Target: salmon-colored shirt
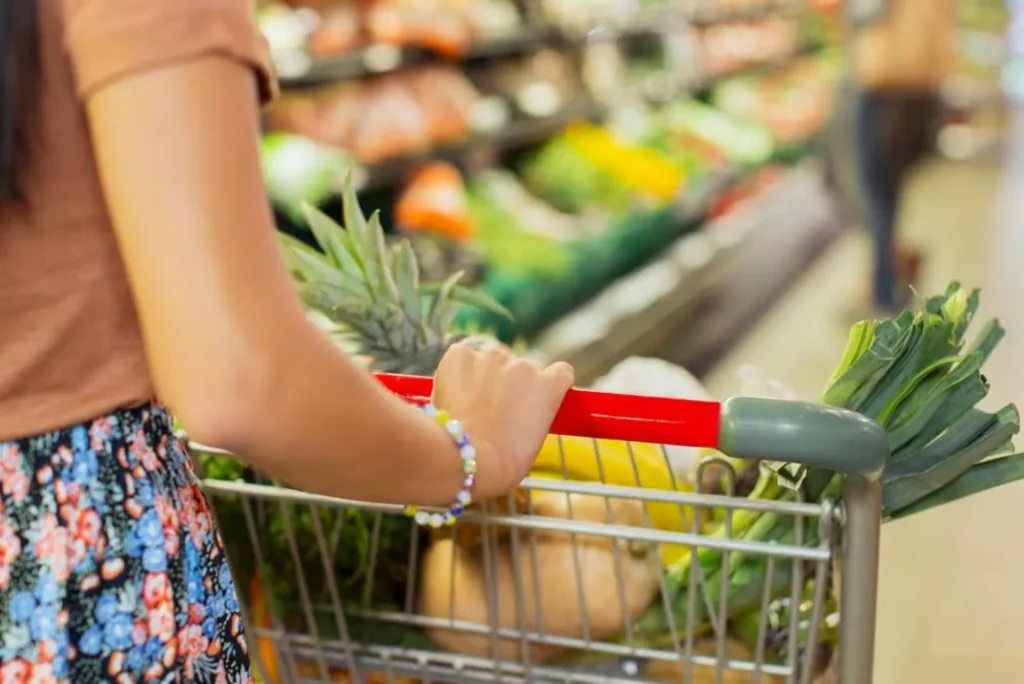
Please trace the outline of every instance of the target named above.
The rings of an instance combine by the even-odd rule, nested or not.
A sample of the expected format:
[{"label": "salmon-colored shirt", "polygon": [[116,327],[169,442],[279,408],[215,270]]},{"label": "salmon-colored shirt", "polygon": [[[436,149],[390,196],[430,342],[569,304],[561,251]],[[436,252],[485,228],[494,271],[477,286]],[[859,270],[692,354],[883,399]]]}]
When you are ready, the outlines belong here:
[{"label": "salmon-colored shirt", "polygon": [[856,82],[867,89],[883,91],[935,93],[953,71],[957,53],[956,38],[957,24],[956,3],[952,0],[885,0],[885,12],[879,20],[856,32],[853,42],[853,71]]},{"label": "salmon-colored shirt", "polygon": [[153,390],[136,315],[98,179],[83,104],[88,95],[130,74],[209,53],[219,53],[251,66],[260,78],[262,94],[272,92],[264,42],[256,29],[252,0],[36,0],[39,5],[40,76],[29,167],[22,170],[27,204],[0,206],[0,440],[29,436],[89,419],[120,407],[134,405],[152,398]]}]

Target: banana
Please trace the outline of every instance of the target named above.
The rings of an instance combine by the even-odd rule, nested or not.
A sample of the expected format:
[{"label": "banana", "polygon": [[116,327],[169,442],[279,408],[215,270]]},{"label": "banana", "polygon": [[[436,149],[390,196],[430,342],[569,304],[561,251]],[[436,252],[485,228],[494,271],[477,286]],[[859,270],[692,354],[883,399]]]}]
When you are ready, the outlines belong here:
[{"label": "banana", "polygon": [[[602,483],[610,485],[685,492],[692,491],[684,482],[674,476],[666,458],[657,446],[647,444],[573,437],[558,437],[550,436],[545,441],[531,469],[531,477]],[[693,513],[690,507],[672,503],[648,502],[645,507],[652,526],[657,529],[676,532],[692,532]],[[663,543],[661,550],[662,565],[667,566],[690,554],[690,547]]]}]

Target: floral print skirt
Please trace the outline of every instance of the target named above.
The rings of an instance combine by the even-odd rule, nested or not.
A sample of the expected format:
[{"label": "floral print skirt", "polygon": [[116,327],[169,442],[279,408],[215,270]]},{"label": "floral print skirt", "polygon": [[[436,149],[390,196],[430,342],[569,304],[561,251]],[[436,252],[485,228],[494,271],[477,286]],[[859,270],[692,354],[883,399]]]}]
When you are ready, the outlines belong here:
[{"label": "floral print skirt", "polygon": [[162,408],[150,405],[114,413],[90,422],[17,441],[0,442],[0,684],[39,682],[196,682],[229,683],[253,681],[235,586],[209,506],[200,490],[184,448],[173,435],[171,418]]}]

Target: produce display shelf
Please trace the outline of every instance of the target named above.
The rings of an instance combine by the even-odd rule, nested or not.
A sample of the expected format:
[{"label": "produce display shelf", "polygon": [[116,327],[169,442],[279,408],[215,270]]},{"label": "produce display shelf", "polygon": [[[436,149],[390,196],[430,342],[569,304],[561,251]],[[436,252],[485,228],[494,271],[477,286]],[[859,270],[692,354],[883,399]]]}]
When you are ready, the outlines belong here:
[{"label": "produce display shelf", "polygon": [[561,33],[563,39],[569,42],[596,42],[604,40],[626,38],[640,36],[657,36],[689,26],[690,22],[684,14],[678,11],[664,10],[648,10],[638,13],[631,13],[610,17],[597,24],[587,27],[565,28]]},{"label": "produce display shelf", "polygon": [[828,49],[828,46],[819,42],[808,42],[790,53],[780,57],[748,63],[734,68],[708,74],[693,81],[685,90],[695,94],[698,94],[711,88],[716,82],[727,78],[760,74],[784,68],[792,65],[800,59],[817,54],[822,51]]},{"label": "produce display shelf", "polygon": [[[589,98],[584,98],[571,103],[551,116],[515,118],[507,125],[496,131],[476,134],[463,141],[437,147],[412,155],[404,155],[364,167],[360,176],[359,191],[364,192],[390,186],[404,179],[411,169],[431,161],[446,161],[463,167],[471,155],[484,151],[493,152],[513,151],[542,142],[573,122],[582,120],[597,121],[603,117],[604,109],[599,103]],[[823,46],[810,44],[785,57],[749,65],[700,80],[683,90],[696,93],[709,88],[717,81],[728,77],[783,68],[806,56],[816,53]],[[652,94],[650,99],[665,99],[665,93]]]},{"label": "produce display shelf", "polygon": [[510,310],[513,321],[489,312],[468,309],[460,314],[459,321],[464,324],[480,326],[506,341],[538,334],[551,322],[583,305],[612,282],[644,265],[680,237],[699,229],[705,206],[712,196],[709,191],[705,198],[654,210],[633,213],[619,218],[604,232],[590,239],[579,242],[572,251],[569,264],[563,271],[555,273],[505,273],[495,270],[487,274],[480,288]]},{"label": "produce display shelf", "polygon": [[515,118],[497,131],[476,134],[462,141],[429,149],[415,155],[405,155],[364,167],[359,191],[368,191],[392,185],[403,180],[410,170],[432,161],[445,161],[460,166],[465,165],[471,156],[484,152],[497,152],[512,151],[542,142],[575,121],[596,119],[600,117],[601,111],[598,105],[590,99],[582,99],[568,105],[551,116]]},{"label": "produce display shelf", "polygon": [[721,10],[698,8],[694,10],[688,22],[694,27],[704,27],[728,23],[735,23],[760,20],[772,18],[785,18],[798,16],[807,10],[802,1],[785,0],[779,2],[771,3],[761,7],[739,10]]},{"label": "produce display shelf", "polygon": [[318,87],[346,80],[359,80],[426,64],[471,62],[526,54],[546,48],[564,48],[569,45],[645,35],[658,35],[689,28],[706,28],[714,25],[752,21],[774,17],[794,18],[804,11],[800,5],[792,2],[783,2],[765,8],[743,11],[698,11],[692,17],[677,11],[646,12],[639,15],[631,15],[620,20],[611,19],[583,30],[566,29],[551,25],[525,25],[508,34],[491,37],[475,43],[461,59],[443,56],[427,48],[384,44],[371,45],[333,56],[312,58],[307,61],[279,66],[278,77],[282,88],[298,90]]},{"label": "produce display shelf", "polygon": [[807,155],[814,145],[813,138],[804,143],[783,148],[761,165],[743,168],[736,167],[694,180],[676,200],[663,208],[636,212],[617,218],[609,228],[597,236],[577,243],[570,257],[570,264],[560,273],[508,273],[496,269],[489,272],[480,286],[482,290],[512,312],[513,320],[485,311],[473,309],[462,311],[458,320],[463,325],[480,327],[508,342],[521,337],[532,338],[559,319],[580,307],[599,294],[612,282],[644,266],[671,247],[676,240],[700,229],[712,200],[734,181],[765,164],[792,164]]},{"label": "produce display shelf", "polygon": [[[281,85],[286,89],[298,89],[315,87],[345,80],[354,80],[398,71],[410,67],[431,63],[456,61],[441,56],[425,48],[381,44],[366,47],[334,56],[317,58],[310,61],[301,73],[279,73]],[[561,34],[553,27],[537,26],[526,26],[508,35],[491,38],[473,45],[465,56],[464,61],[481,60],[527,53],[541,49],[556,42]]]},{"label": "produce display shelf", "polygon": [[781,182],[730,215],[723,217],[679,238],[660,258],[611,284],[592,300],[555,322],[533,341],[531,355],[541,361],[561,359],[574,364],[580,383],[591,382],[629,355],[659,355],[702,375],[786,290],[790,284],[838,233],[839,226],[823,183],[820,163],[808,158],[792,168]]},{"label": "produce display shelf", "polygon": [[761,20],[775,17],[794,18],[807,10],[801,4],[790,0],[780,2],[761,8],[746,10],[720,10],[709,7],[699,8],[689,11],[677,9],[651,10],[636,12],[624,12],[588,27],[560,29],[559,37],[566,42],[595,41],[646,35],[664,35],[681,29],[704,28],[716,25]]},{"label": "produce display shelf", "polygon": [[[511,151],[541,142],[553,135],[570,123],[581,120],[599,120],[604,114],[604,108],[592,99],[584,98],[570,104],[552,116],[514,119],[498,131],[477,134],[464,141],[434,148],[414,155],[404,155],[366,167],[360,191],[376,189],[402,180],[410,169],[429,161],[442,160],[457,164],[464,163],[468,155],[483,149],[498,151]],[[824,48],[819,44],[809,44],[783,57],[750,64],[703,78],[670,95],[679,96],[688,91],[696,93],[709,89],[717,81],[730,77],[764,72],[787,67],[803,57],[815,54]],[[666,93],[652,94],[650,99],[666,99]]]}]

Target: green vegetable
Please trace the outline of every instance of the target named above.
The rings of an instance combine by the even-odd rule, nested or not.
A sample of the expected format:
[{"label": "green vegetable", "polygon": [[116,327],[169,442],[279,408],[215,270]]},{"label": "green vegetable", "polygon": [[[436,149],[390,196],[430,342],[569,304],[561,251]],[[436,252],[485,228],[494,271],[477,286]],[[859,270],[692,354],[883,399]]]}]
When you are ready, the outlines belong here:
[{"label": "green vegetable", "polygon": [[631,195],[627,189],[581,156],[564,138],[558,137],[548,142],[523,165],[522,175],[531,191],[561,211],[573,214],[580,214],[595,207],[602,207],[614,213],[624,213],[630,209]]},{"label": "green vegetable", "polygon": [[[748,556],[736,565],[730,565],[726,586],[728,599],[726,619],[742,615],[760,607],[763,599],[765,582],[768,578],[768,559],[764,556]],[[633,631],[645,647],[670,647],[672,643],[669,618],[662,601],[658,600],[633,626]],[[717,611],[723,587],[721,567],[706,574],[698,587],[694,605],[693,624],[697,634],[707,631],[711,626],[709,609]],[[772,572],[769,596],[776,597],[787,595],[792,590],[793,576],[793,563],[775,562]],[[684,583],[672,599],[672,618],[675,623],[677,634],[682,638],[685,634],[689,605],[688,586]],[[776,539],[778,543],[792,545],[795,539],[794,531],[790,529]]]},{"label": "green vegetable", "polygon": [[467,201],[478,231],[478,237],[491,265],[514,273],[533,272],[563,273],[569,266],[569,256],[564,246],[555,240],[526,230],[519,225],[519,219],[514,212],[502,207],[488,195],[485,188],[471,183],[467,193]]},{"label": "green vegetable", "polygon": [[661,114],[661,125],[668,129],[693,133],[725,150],[730,159],[743,164],[755,165],[763,163],[771,157],[774,144],[768,131],[761,127],[736,118],[716,108],[693,99],[683,99],[675,102],[665,107]]},{"label": "green vegetable", "polygon": [[[979,291],[967,292],[953,282],[943,295],[925,300],[918,315],[908,311],[891,320],[861,322],[852,328],[844,354],[823,395],[823,403],[860,412],[878,421],[888,431],[892,453],[882,475],[884,518],[899,518],[1024,478],[1024,455],[999,457],[1012,450],[1011,440],[1020,430],[1019,412],[1012,404],[990,414],[975,407],[987,395],[988,385],[981,373],[982,365],[1005,333],[996,321],[986,324],[973,344],[965,345],[965,336],[979,305]],[[787,486],[759,484],[750,497],[780,501],[792,498],[801,488],[804,500],[813,501],[841,496],[843,477],[827,470],[779,464],[764,468],[761,478],[775,482],[788,479]],[[768,513],[735,514],[733,536],[751,541],[766,542],[792,535],[791,520]],[[748,580],[760,590],[764,579],[752,570],[759,559],[732,553],[729,566],[748,569],[731,575],[727,616],[737,617],[759,606],[750,606]],[[685,559],[668,570],[677,622],[685,618],[691,559]],[[713,597],[722,554],[702,549],[696,556],[706,588]],[[644,629],[668,626],[660,605],[637,624]],[[817,544],[817,527],[806,527],[803,544]],[[724,536],[723,528],[710,536]],[[778,588],[784,595],[789,587]]]},{"label": "green vegetable", "polygon": [[351,160],[344,152],[303,137],[281,133],[268,133],[262,139],[262,165],[269,195],[275,206],[287,214],[291,220],[299,223],[302,219],[302,204],[307,203],[316,206],[339,192],[346,174],[352,166]]},{"label": "green vegetable", "polygon": [[912,515],[971,496],[975,494],[1015,482],[1024,480],[1024,453],[990,460],[973,466],[965,473],[949,484],[907,506],[891,516],[893,520]]},{"label": "green vegetable", "polygon": [[[287,616],[303,631],[309,630],[302,610],[300,576],[314,606],[331,605],[331,590],[325,571],[325,563],[331,568],[334,582],[347,606],[395,608],[403,605],[408,582],[409,552],[414,534],[421,534],[421,530],[405,517],[374,514],[360,509],[303,505],[276,502],[250,497],[246,504],[237,496],[217,493],[211,499],[238,587],[247,587],[257,572],[262,589],[275,607],[275,614]],[[270,485],[239,461],[198,451],[194,456],[205,478]],[[332,612],[315,615],[319,633],[326,638],[340,638]],[[259,558],[251,536],[253,531],[257,537]],[[392,627],[405,639],[408,631]],[[376,548],[370,543],[376,533],[378,541]],[[380,628],[375,622],[364,628]],[[350,617],[350,630],[357,628]]]},{"label": "green vegetable", "polygon": [[998,452],[1020,430],[1019,413],[1013,406],[1008,406],[995,415],[973,409],[915,457],[887,469],[883,477],[883,512],[890,514],[904,508],[950,483],[978,462]]},{"label": "green vegetable", "polygon": [[[725,539],[731,531],[732,538],[745,538],[753,531],[753,539],[762,539],[769,530],[764,527],[767,517],[756,511],[741,509],[733,512],[731,523],[727,526],[724,521],[704,536],[713,539]],[[776,477],[761,477],[748,498],[773,499],[788,497],[790,493],[784,492]],[[697,549],[696,560],[706,572],[711,572],[720,565],[722,553],[719,549],[702,546]],[[689,554],[673,567],[669,577],[677,579],[687,576],[690,564],[694,561],[694,554]]]}]

